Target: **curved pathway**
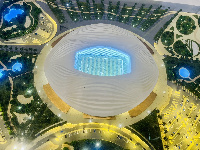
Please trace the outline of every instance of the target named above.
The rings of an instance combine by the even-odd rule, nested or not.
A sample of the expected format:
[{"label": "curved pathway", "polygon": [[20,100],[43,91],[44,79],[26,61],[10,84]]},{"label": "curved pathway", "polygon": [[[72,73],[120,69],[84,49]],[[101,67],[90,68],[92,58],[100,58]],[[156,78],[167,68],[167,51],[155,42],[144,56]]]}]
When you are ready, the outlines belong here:
[{"label": "curved pathway", "polygon": [[[66,124],[62,126],[57,127],[49,131],[42,136],[33,141],[30,145],[27,146],[28,149],[33,150],[40,146],[47,141],[50,141],[57,145],[61,146],[64,142],[69,142],[69,143],[75,140],[90,139],[100,139],[104,140],[109,141],[127,149],[133,150],[136,149],[140,149],[145,148],[146,150],[155,149],[152,147],[150,147],[135,134],[128,130],[124,128],[119,128],[115,126],[110,125],[101,123],[86,123],[82,124]],[[121,139],[116,137],[120,136],[122,138]]]},{"label": "curved pathway", "polygon": [[183,80],[187,83],[191,83],[198,79],[199,77],[200,79],[200,75],[198,76],[193,79],[190,78],[191,81]]}]

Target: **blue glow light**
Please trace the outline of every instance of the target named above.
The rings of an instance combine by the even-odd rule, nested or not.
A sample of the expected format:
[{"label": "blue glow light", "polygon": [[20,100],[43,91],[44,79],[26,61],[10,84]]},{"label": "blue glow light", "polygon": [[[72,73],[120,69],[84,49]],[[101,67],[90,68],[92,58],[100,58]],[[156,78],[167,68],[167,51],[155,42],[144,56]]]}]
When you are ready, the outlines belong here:
[{"label": "blue glow light", "polygon": [[2,74],[3,70],[0,70],[0,78],[2,78],[3,74],[3,72]]},{"label": "blue glow light", "polygon": [[95,46],[97,47],[92,47],[76,52],[75,59],[75,63],[74,68],[82,72],[87,73],[92,75],[105,76],[115,76],[120,75],[127,74],[131,72],[131,61],[130,56],[123,52],[119,50],[109,47],[99,46]]},{"label": "blue glow light", "polygon": [[190,76],[190,72],[185,68],[183,67],[179,69],[179,75],[184,78],[188,78]]},{"label": "blue glow light", "polygon": [[17,17],[18,14],[22,14],[24,11],[21,9],[10,9],[8,14],[5,15],[4,18],[6,21],[11,22],[9,21],[13,19],[13,18]]},{"label": "blue glow light", "polygon": [[12,71],[15,72],[17,71],[21,71],[22,67],[22,64],[17,62],[18,63],[15,63],[12,67]]}]

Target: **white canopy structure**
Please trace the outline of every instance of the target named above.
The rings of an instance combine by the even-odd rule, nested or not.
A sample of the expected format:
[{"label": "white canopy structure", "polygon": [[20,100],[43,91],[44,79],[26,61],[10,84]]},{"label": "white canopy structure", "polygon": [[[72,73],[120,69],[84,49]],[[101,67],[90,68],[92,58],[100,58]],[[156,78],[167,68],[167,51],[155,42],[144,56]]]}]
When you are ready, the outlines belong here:
[{"label": "white canopy structure", "polygon": [[[45,62],[44,69],[46,77],[49,83],[58,96],[70,106],[84,113],[94,116],[106,117],[107,116],[114,116],[132,109],[146,99],[152,91],[157,82],[159,72],[156,64],[150,52],[137,37],[132,34],[131,32],[116,26],[108,24],[98,23],[100,24],[94,24],[83,26],[71,32],[61,39],[50,51]],[[130,56],[131,64],[131,72],[126,74],[114,76],[103,76],[88,74],[74,68],[75,62],[75,56],[78,51],[96,46],[102,46],[109,47],[120,50]]]}]

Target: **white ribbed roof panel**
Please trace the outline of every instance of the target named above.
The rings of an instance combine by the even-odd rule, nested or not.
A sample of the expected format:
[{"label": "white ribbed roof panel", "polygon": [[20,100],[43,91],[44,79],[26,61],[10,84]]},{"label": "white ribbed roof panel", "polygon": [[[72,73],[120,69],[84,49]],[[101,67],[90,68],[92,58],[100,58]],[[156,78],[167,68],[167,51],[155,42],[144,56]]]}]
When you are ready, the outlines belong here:
[{"label": "white ribbed roof panel", "polygon": [[[145,46],[143,45],[141,41],[130,32],[126,30],[116,26],[108,24],[98,23],[100,24],[94,24],[81,27],[73,31],[66,36],[52,48],[46,59],[44,68],[46,76],[50,85],[60,98],[72,107],[82,112],[90,115],[103,117],[108,116],[113,116],[127,111],[133,108],[145,100],[152,91],[157,81],[159,72],[156,64],[152,56]],[[79,71],[74,68],[75,58],[76,52],[89,47],[94,47],[99,46],[112,47],[117,49],[123,51],[131,57],[131,73],[118,76],[100,76],[92,75]]]}]

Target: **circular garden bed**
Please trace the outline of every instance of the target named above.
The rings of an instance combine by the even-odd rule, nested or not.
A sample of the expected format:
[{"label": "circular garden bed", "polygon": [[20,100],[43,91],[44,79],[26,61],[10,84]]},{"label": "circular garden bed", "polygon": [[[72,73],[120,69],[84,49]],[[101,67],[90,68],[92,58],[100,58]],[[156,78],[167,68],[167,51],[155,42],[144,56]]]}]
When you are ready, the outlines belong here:
[{"label": "circular garden bed", "polygon": [[174,40],[174,32],[172,31],[173,32],[167,31],[163,33],[161,37],[162,44],[166,46],[169,46],[173,44]]},{"label": "circular garden bed", "polygon": [[177,21],[176,23],[176,27],[179,32],[183,34],[188,35],[190,34],[196,29],[195,22],[191,17],[187,16],[183,16],[181,15]]},{"label": "circular garden bed", "polygon": [[180,55],[188,57],[192,57],[192,55],[188,49],[186,44],[185,44],[180,40],[179,40],[175,42],[173,46],[175,52]]}]

